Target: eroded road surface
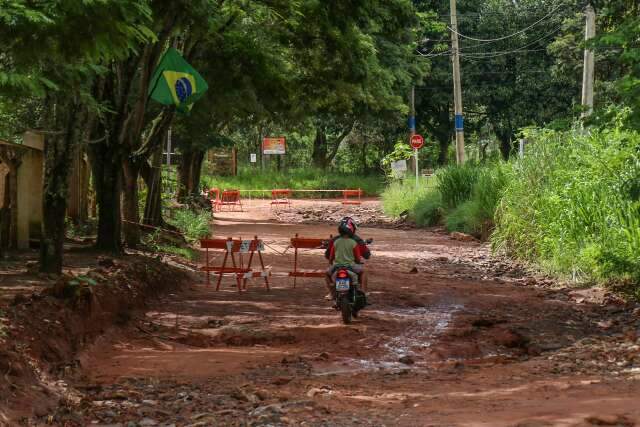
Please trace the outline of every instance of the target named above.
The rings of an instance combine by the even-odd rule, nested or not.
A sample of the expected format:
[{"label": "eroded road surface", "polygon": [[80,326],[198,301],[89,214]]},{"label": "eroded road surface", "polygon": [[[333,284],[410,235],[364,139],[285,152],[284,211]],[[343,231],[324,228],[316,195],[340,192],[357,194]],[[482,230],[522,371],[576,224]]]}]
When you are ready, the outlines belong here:
[{"label": "eroded road surface", "polygon": [[[247,292],[237,293],[234,281],[226,278],[220,291],[206,285],[200,272],[189,288],[151,303],[148,312],[139,314],[128,327],[106,335],[81,355],[82,373],[69,383],[82,393],[71,421],[100,425],[251,426],[531,426],[635,425],[640,419],[640,364],[637,308],[604,298],[597,290],[574,291],[556,287],[549,281],[531,278],[506,263],[490,259],[488,248],[475,242],[453,240],[449,235],[433,231],[391,228],[361,228],[361,236],[374,238],[373,257],[369,264],[371,304],[352,325],[345,326],[325,298],[326,290],[321,279],[301,279],[294,290],[292,279],[273,276],[271,292],[266,291],[259,280],[251,281]],[[265,208],[241,214],[218,214],[213,227],[216,237],[251,237],[257,235],[268,243],[265,259],[275,273],[289,271],[293,263],[292,249],[286,250],[290,238],[296,233],[309,237],[325,237],[334,232],[335,224],[304,224],[304,211],[300,210],[300,221],[279,224]],[[303,268],[324,268],[326,264],[320,251],[302,254]]]}]

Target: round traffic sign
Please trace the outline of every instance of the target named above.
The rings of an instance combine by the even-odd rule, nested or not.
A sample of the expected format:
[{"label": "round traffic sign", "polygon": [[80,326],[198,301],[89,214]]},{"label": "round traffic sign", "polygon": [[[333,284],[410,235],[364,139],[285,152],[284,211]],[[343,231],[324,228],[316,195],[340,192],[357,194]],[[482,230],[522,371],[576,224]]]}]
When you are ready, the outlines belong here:
[{"label": "round traffic sign", "polygon": [[412,134],[410,141],[410,145],[415,149],[419,149],[423,147],[424,143],[424,139],[421,135],[417,134],[413,135]]}]

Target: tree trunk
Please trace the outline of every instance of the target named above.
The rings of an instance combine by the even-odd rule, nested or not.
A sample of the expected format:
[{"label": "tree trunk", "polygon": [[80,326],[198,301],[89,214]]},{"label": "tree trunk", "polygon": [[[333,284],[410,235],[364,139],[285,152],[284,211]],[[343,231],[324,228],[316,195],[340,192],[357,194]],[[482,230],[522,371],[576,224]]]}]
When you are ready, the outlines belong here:
[{"label": "tree trunk", "polygon": [[497,132],[497,135],[500,140],[500,150],[504,160],[508,160],[513,147],[512,148],[512,143],[511,138],[512,134],[510,130],[505,130],[507,131]]},{"label": "tree trunk", "polygon": [[42,236],[40,244],[40,272],[59,274],[62,272],[63,256],[63,248],[65,236],[65,218],[66,214],[69,177],[69,166],[77,136],[78,116],[79,105],[75,104],[64,106],[68,113],[66,120],[66,129],[63,135],[50,137],[45,144],[44,157],[44,178]]},{"label": "tree trunk", "polygon": [[196,150],[186,151],[182,153],[181,160],[177,168],[178,172],[179,190],[178,188],[177,198],[180,203],[188,203],[191,198],[196,197],[200,194],[200,182],[202,165],[206,154],[204,150],[194,149]]},{"label": "tree trunk", "polygon": [[158,227],[164,227],[164,220],[162,216],[162,182],[161,175],[162,153],[162,145],[155,150],[151,160],[151,166],[145,162],[141,168],[141,174],[147,187],[147,196],[145,202],[145,207],[143,219],[143,224]]},{"label": "tree trunk", "polygon": [[326,133],[323,127],[317,126],[316,129],[316,134],[314,140],[313,150],[312,155],[312,162],[314,166],[323,169],[325,169],[327,165],[326,161],[327,153],[327,144]]},{"label": "tree trunk", "polygon": [[368,166],[367,165],[367,156],[366,158],[367,151],[367,147],[368,143],[366,135],[365,137],[364,135],[362,143],[361,158],[362,172],[366,174]]},{"label": "tree trunk", "polygon": [[138,197],[138,188],[139,166],[127,158],[123,163],[123,176],[124,180],[123,197],[123,232],[126,245],[131,248],[137,247],[140,242],[139,216]]},{"label": "tree trunk", "polygon": [[444,138],[439,139],[439,146],[438,161],[437,159],[438,164],[442,166],[447,164],[448,158],[448,150],[450,143],[450,141],[448,137]]},{"label": "tree trunk", "polygon": [[204,160],[205,154],[205,150],[198,150],[193,153],[191,168],[191,174],[190,191],[190,195],[196,197],[200,195],[200,185],[202,166]]},{"label": "tree trunk", "polygon": [[180,161],[177,166],[177,180],[178,184],[177,193],[176,197],[179,203],[186,203],[188,199],[190,192],[189,183],[191,182],[192,164],[193,152],[189,151],[184,151],[181,156]]},{"label": "tree trunk", "polygon": [[121,205],[120,200],[122,180],[122,162],[119,156],[110,149],[108,142],[90,145],[91,161],[93,172],[93,179],[98,211],[98,226],[96,248],[118,254],[122,253],[121,230]]},{"label": "tree trunk", "polygon": [[85,156],[83,147],[77,147],[71,155],[71,164],[69,180],[69,188],[68,207],[67,214],[70,220],[75,224],[79,224],[86,223],[88,216],[88,193],[89,179],[87,171],[87,165],[84,158]]}]

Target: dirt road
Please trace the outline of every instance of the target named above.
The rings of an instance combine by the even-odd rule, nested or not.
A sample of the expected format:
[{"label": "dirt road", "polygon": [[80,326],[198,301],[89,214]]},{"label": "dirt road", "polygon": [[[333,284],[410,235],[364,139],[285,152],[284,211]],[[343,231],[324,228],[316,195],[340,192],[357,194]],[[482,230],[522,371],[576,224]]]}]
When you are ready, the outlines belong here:
[{"label": "dirt road", "polygon": [[[82,394],[70,397],[69,423],[108,425],[275,426],[536,426],[633,425],[640,420],[640,365],[637,308],[606,298],[597,290],[572,291],[526,275],[503,262],[491,260],[487,248],[478,243],[453,240],[446,234],[426,230],[362,227],[361,236],[374,238],[373,257],[369,264],[371,304],[351,326],[342,325],[339,316],[322,297],[327,293],[320,279],[304,279],[294,289],[290,278],[274,277],[270,293],[257,280],[250,283],[248,292],[238,294],[231,279],[226,280],[220,293],[203,284],[203,276],[184,292],[165,296],[123,330],[109,333],[80,356],[81,374],[71,382]],[[245,214],[218,214],[213,228],[215,236],[260,237],[268,243],[266,261],[277,273],[291,269],[292,251],[282,255],[293,235],[324,237],[334,232],[334,224],[303,224],[311,208],[341,214],[337,207],[299,203],[285,223],[276,223],[267,209],[253,209]],[[309,268],[324,268],[322,253],[304,253],[301,264]],[[368,202],[364,208],[376,210],[376,202]]]}]

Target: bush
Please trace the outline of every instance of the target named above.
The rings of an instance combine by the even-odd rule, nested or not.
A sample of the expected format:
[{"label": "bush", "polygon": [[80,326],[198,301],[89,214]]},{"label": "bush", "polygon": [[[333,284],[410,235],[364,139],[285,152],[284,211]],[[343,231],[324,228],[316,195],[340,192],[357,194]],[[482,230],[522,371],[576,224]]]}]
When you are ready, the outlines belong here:
[{"label": "bush", "polygon": [[417,189],[414,180],[396,181],[390,184],[382,193],[382,204],[385,213],[392,217],[396,217],[413,212],[418,200],[425,196],[429,191],[429,179],[423,178]]},{"label": "bush", "polygon": [[477,213],[482,221],[493,223],[495,212],[510,178],[508,174],[510,168],[509,164],[502,162],[496,162],[488,165],[480,169],[472,193],[472,198],[477,204]]},{"label": "bush", "polygon": [[208,211],[195,212],[189,209],[182,209],[175,211],[174,218],[169,221],[182,232],[188,241],[193,242],[208,236],[210,232],[210,223],[211,217]]},{"label": "bush", "polygon": [[449,232],[458,231],[469,234],[480,235],[482,231],[483,225],[479,211],[479,207],[477,201],[473,200],[469,200],[462,203],[447,215],[445,223],[446,227]]},{"label": "bush", "polygon": [[531,130],[527,136],[533,143],[525,159],[515,161],[496,215],[497,227],[492,238],[494,248],[520,259],[536,262],[549,271],[566,275],[578,280],[597,280],[640,283],[640,205],[636,189],[640,174],[640,134],[616,130],[600,131],[584,134],[578,131],[558,132],[546,130]]},{"label": "bush", "polygon": [[412,209],[412,217],[418,226],[435,226],[441,221],[445,213],[443,207],[441,193],[436,189],[431,189],[418,198]]},{"label": "bush", "polygon": [[438,189],[441,195],[444,206],[448,209],[452,209],[471,198],[472,192],[480,171],[479,167],[471,163],[468,163],[462,166],[448,166],[437,171],[436,176]]}]

